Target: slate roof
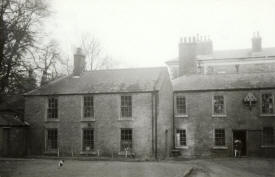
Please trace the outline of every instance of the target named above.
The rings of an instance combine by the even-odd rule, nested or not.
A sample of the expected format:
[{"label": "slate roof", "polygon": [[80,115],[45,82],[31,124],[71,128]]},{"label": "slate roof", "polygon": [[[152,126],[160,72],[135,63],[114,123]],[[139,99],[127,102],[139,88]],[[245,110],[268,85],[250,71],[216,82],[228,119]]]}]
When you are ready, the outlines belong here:
[{"label": "slate roof", "polygon": [[0,127],[23,127],[21,126],[25,127],[30,125],[27,122],[20,120],[20,118],[15,114],[8,112],[0,112]]},{"label": "slate roof", "polygon": [[[201,55],[197,56],[197,59],[202,60],[207,60],[216,59],[214,60],[223,59],[244,59],[256,57],[267,57],[275,56],[275,47],[271,47],[269,48],[263,48],[262,51],[258,52],[252,52],[251,49],[242,49],[224,50],[219,50],[213,51],[213,54],[211,55]],[[178,58],[174,58],[166,62],[167,63],[178,63]]]},{"label": "slate roof", "polygon": [[97,93],[101,93],[136,92],[144,92],[148,91],[159,90],[162,77],[163,73],[168,75],[167,67],[154,67],[152,68],[136,68],[124,69],[102,70],[96,70],[87,72],[83,72],[79,78],[76,78],[72,76],[67,76],[52,82],[45,86],[27,93],[25,94],[26,96],[35,95],[45,95],[74,94]]},{"label": "slate roof", "polygon": [[271,72],[272,73],[259,73],[237,74],[229,74],[207,75],[189,75],[183,76],[173,80],[172,82],[174,91],[198,91],[221,90],[232,90],[237,89],[235,90],[244,89],[260,89],[275,88],[275,73]]}]

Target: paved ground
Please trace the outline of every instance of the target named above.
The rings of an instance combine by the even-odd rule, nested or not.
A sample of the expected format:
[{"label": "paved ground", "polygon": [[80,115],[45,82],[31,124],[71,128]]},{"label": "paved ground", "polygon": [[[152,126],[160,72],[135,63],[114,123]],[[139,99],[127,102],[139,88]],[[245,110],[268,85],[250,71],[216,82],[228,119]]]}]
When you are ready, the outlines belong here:
[{"label": "paved ground", "polygon": [[275,159],[259,159],[245,158],[241,159],[225,158],[223,159],[205,159],[178,161],[145,162],[130,162],[108,161],[89,161],[67,160],[66,159],[64,167],[60,168],[57,167],[58,160],[35,159],[35,160],[26,159],[21,160],[9,159],[0,159],[0,177],[6,177],[20,176],[25,177],[50,177],[54,176],[59,177],[71,177],[75,176],[82,177],[153,177],[181,177],[185,176],[194,177],[250,177],[275,177]]}]

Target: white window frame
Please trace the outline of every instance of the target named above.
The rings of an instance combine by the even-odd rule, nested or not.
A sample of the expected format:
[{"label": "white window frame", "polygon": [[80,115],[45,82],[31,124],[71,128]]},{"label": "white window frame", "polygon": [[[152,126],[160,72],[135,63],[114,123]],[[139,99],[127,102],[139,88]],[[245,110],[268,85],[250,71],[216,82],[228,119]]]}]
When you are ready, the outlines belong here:
[{"label": "white window frame", "polygon": [[[133,102],[133,95],[127,94],[122,94],[120,95],[119,96],[119,120],[133,120],[133,107],[134,109]],[[130,96],[131,98],[131,116],[129,117],[123,117],[122,114],[121,106],[122,100],[122,96]]]},{"label": "white window frame", "polygon": [[[213,149],[228,149],[226,141],[226,129],[224,128],[214,128],[213,131]],[[216,145],[216,135],[215,130],[218,129],[223,129],[224,131],[224,138],[225,144],[223,145]]]},{"label": "white window frame", "polygon": [[[188,148],[187,137],[187,129],[181,128],[176,128],[175,133],[175,143],[176,141],[175,146],[176,148],[180,148],[187,149]],[[177,142],[178,138],[177,135],[178,137],[177,130],[184,130],[185,131],[185,135],[186,141],[185,139],[186,145],[181,145],[177,143],[178,141]],[[180,142],[180,139],[179,140]]]},{"label": "white window frame", "polygon": [[[44,135],[45,134],[44,140],[45,138],[45,152],[48,153],[55,153],[53,154],[58,153],[59,145],[59,132],[58,128],[54,127],[53,128],[49,127],[48,127],[46,128],[45,129],[44,133],[45,131]],[[49,150],[48,147],[48,130],[51,129],[56,129],[57,131],[57,147],[58,148],[54,149]]]},{"label": "white window frame", "polygon": [[[187,96],[184,94],[180,93],[176,93],[174,96],[174,109],[175,117],[179,117],[177,118],[184,117],[188,117],[188,111]],[[184,97],[185,99],[185,113],[178,113],[177,106],[177,97]]]},{"label": "white window frame", "polygon": [[[275,116],[275,110],[274,99],[274,95],[271,91],[269,92],[262,92],[260,95],[260,115],[263,116]],[[273,113],[263,113],[263,109],[262,108],[263,104],[262,97],[264,94],[271,94],[272,96],[272,101],[273,109]]]},{"label": "white window frame", "polygon": [[[226,117],[227,115],[226,106],[227,108],[226,103],[226,98],[224,94],[214,94],[212,97],[212,117]],[[214,97],[216,96],[223,96],[224,106],[224,113],[220,114],[215,113],[214,104]]]},{"label": "white window frame", "polygon": [[[59,97],[57,96],[47,96],[45,100],[45,119],[43,119],[47,122],[58,122],[60,121],[59,108]],[[54,98],[57,99],[57,118],[48,118],[48,112],[49,104],[49,100],[50,98]]]},{"label": "white window frame", "polygon": [[[96,121],[95,112],[95,95],[91,94],[87,95],[85,95],[81,96],[81,120],[82,122],[89,121]],[[93,99],[93,115],[90,117],[84,117],[84,97],[85,97],[87,96],[91,96]]]}]

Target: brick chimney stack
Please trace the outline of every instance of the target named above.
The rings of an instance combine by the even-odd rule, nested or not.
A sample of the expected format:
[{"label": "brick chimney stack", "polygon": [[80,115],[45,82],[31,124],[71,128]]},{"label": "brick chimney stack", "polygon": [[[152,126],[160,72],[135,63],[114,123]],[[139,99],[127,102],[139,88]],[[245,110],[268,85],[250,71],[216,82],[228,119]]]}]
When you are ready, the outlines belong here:
[{"label": "brick chimney stack", "polygon": [[253,33],[253,36],[251,40],[252,40],[252,52],[260,52],[262,49],[262,39],[258,31],[257,33]]},{"label": "brick chimney stack", "polygon": [[196,71],[196,65],[195,60],[197,53],[197,47],[196,38],[194,37],[189,37],[187,40],[187,37],[184,37],[184,42],[181,37],[181,39],[178,46],[179,48],[179,55],[178,53],[179,60],[179,76],[191,74],[194,74]]},{"label": "brick chimney stack", "polygon": [[76,76],[80,76],[83,71],[85,71],[85,55],[83,53],[81,48],[77,48],[76,54],[74,54],[74,66],[73,75]]}]

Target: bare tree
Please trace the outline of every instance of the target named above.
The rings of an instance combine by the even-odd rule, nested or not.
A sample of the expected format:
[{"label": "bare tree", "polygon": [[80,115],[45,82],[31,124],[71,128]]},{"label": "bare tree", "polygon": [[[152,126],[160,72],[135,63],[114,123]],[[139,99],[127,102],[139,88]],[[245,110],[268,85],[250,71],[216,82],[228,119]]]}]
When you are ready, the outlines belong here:
[{"label": "bare tree", "polygon": [[38,36],[39,27],[43,19],[49,15],[48,7],[44,0],[0,0],[0,94],[11,94],[13,90],[12,87],[17,84],[13,84],[12,82],[16,82],[16,78],[20,78],[19,76],[23,74],[23,65],[24,61],[23,59],[29,49],[33,47]]},{"label": "bare tree", "polygon": [[88,68],[89,70],[108,69],[114,68],[116,66],[116,62],[110,57],[106,55],[103,54],[103,50],[99,42],[95,37],[91,37],[91,35],[87,34],[86,34],[82,36],[81,43],[81,47],[87,59],[90,66]]},{"label": "bare tree", "polygon": [[89,65],[90,70],[93,70],[97,68],[96,63],[101,54],[102,50],[101,46],[97,39],[94,37],[92,37],[88,34],[86,34],[82,36],[81,43],[81,47],[83,51],[84,52],[90,66]]},{"label": "bare tree", "polygon": [[60,56],[60,51],[57,42],[53,40],[52,40],[47,43],[39,48],[36,49],[32,56],[33,56],[33,60],[35,65],[35,69],[39,71],[41,76],[41,80],[40,85],[43,85],[47,83],[52,80],[53,80],[62,75],[62,72],[60,72],[61,66],[64,62],[62,60]]}]

